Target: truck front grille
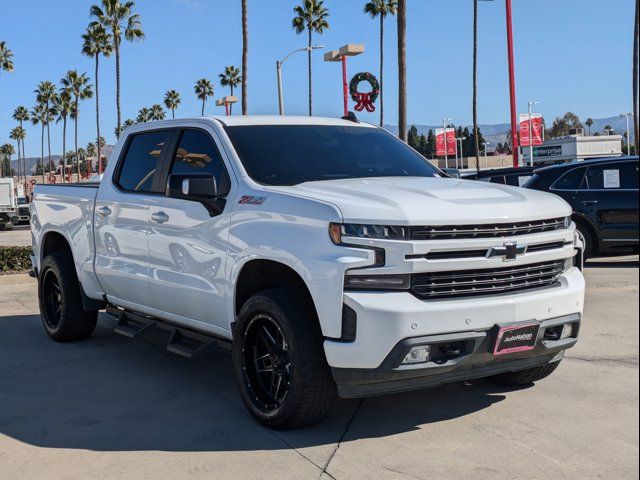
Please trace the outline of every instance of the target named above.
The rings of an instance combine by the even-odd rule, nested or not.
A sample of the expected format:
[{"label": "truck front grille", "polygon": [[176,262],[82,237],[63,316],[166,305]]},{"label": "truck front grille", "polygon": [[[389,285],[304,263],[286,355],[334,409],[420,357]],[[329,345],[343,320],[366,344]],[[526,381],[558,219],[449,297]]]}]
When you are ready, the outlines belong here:
[{"label": "truck front grille", "polygon": [[446,272],[422,273],[412,275],[411,290],[413,294],[422,299],[434,299],[460,297],[488,295],[507,292],[514,292],[553,285],[558,281],[558,277],[564,271],[564,260],[560,260],[513,267]]},{"label": "truck front grille", "polygon": [[565,218],[552,218],[554,219],[498,224],[474,225],[438,226],[416,226],[410,227],[410,234],[411,240],[438,240],[453,239],[476,238],[487,238],[506,237],[559,230],[565,228]]},{"label": "truck front grille", "polygon": [[18,214],[22,216],[29,216],[30,213],[29,208],[30,207],[19,207],[18,210]]}]

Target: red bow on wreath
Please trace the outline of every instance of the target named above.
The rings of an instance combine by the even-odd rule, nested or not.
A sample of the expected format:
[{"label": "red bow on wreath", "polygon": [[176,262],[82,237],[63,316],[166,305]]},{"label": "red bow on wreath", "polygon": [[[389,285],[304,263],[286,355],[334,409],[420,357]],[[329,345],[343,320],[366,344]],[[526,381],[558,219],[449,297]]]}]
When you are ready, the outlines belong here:
[{"label": "red bow on wreath", "polygon": [[372,102],[371,97],[372,92],[368,92],[362,93],[357,91],[355,94],[357,98],[357,103],[355,107],[354,107],[356,111],[361,111],[365,109],[369,112],[375,112],[375,107]]}]

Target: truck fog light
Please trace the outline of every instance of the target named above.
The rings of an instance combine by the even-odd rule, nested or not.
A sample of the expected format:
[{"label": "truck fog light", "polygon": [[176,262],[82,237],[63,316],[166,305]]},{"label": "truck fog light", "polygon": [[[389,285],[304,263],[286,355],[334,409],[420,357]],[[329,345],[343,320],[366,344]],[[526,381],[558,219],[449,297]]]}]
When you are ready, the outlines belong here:
[{"label": "truck fog light", "polygon": [[564,324],[562,330],[560,337],[560,341],[561,340],[572,337],[573,335],[574,329],[574,325],[572,324]]},{"label": "truck fog light", "polygon": [[413,347],[412,347],[408,353],[403,360],[402,364],[409,364],[424,363],[429,361],[430,355],[430,345],[422,345]]}]

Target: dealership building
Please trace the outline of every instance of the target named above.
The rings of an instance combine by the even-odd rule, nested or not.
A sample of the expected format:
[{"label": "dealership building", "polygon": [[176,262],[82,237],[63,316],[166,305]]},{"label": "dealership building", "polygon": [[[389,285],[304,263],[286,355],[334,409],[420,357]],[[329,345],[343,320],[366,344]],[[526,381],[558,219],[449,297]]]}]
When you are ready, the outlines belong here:
[{"label": "dealership building", "polygon": [[[622,135],[586,136],[579,134],[556,138],[546,141],[541,145],[533,147],[533,153],[534,165],[546,165],[565,162],[578,159],[582,160],[591,158],[622,155]],[[524,164],[530,165],[530,151],[529,147],[522,147],[522,152]]]}]

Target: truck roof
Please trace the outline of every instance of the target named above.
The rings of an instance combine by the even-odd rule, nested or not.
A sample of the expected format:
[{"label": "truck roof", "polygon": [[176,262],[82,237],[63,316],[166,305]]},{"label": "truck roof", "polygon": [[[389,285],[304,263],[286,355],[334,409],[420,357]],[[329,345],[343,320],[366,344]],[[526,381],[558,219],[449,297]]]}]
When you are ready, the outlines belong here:
[{"label": "truck roof", "polygon": [[232,116],[211,116],[189,117],[149,122],[147,124],[156,126],[162,123],[170,124],[203,119],[216,121],[226,126],[244,126],[267,125],[317,125],[340,126],[357,126],[371,128],[376,128],[372,125],[367,123],[358,123],[348,120],[337,118],[309,116],[269,115],[234,115]]}]

